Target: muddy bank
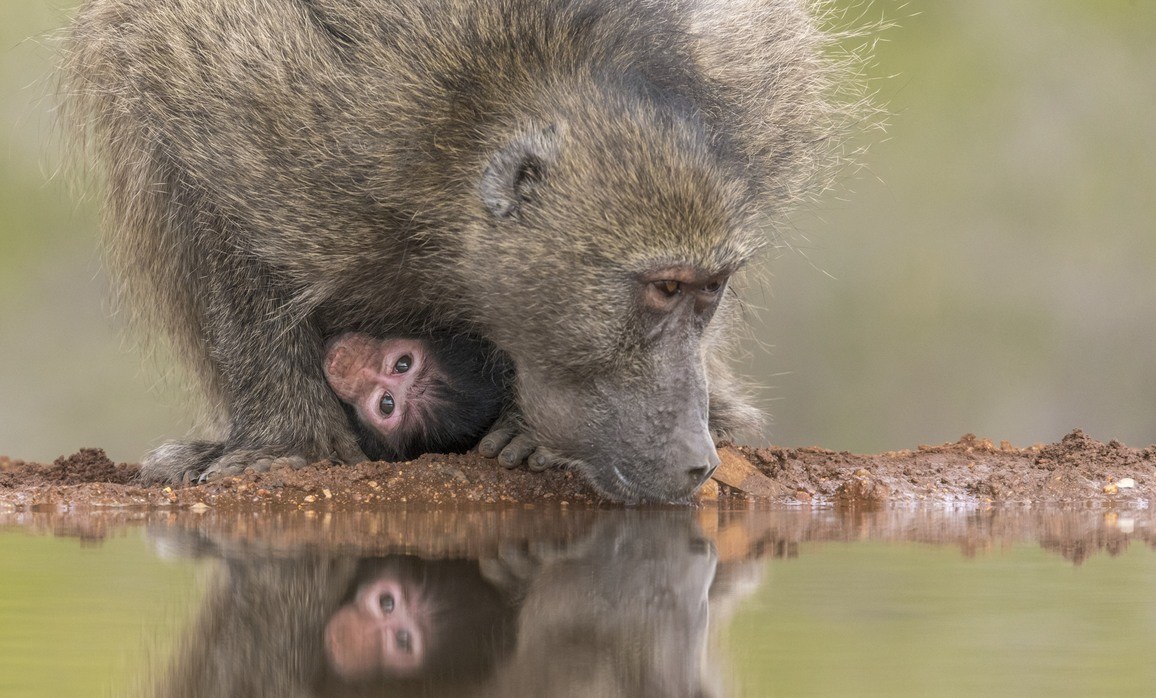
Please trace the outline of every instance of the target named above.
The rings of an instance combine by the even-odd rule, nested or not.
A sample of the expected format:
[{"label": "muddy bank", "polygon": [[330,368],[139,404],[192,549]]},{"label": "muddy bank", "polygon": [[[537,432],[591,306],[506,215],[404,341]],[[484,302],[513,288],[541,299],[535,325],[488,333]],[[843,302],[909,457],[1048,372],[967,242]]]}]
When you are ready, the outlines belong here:
[{"label": "muddy bank", "polygon": [[177,557],[215,556],[298,556],[315,552],[333,555],[381,556],[401,553],[426,558],[501,558],[530,551],[541,554],[566,548],[589,538],[600,527],[627,527],[655,516],[694,522],[697,531],[713,543],[721,562],[800,556],[800,545],[811,543],[871,541],[949,546],[970,557],[1006,550],[1015,545],[1036,545],[1077,565],[1098,554],[1119,555],[1133,543],[1156,550],[1156,519],[1149,508],[1128,508],[1124,502],[1119,508],[987,505],[963,511],[952,507],[913,507],[835,508],[742,506],[682,508],[600,508],[550,505],[462,506],[442,508],[380,507],[328,511],[306,508],[266,512],[258,516],[242,508],[169,508],[133,509],[110,507],[44,511],[0,511],[0,533],[9,530],[78,540],[82,546],[95,546],[143,527],[161,555]]},{"label": "muddy bank", "polygon": [[[1135,449],[1116,442],[1102,443],[1076,430],[1054,444],[1017,448],[968,435],[954,443],[865,456],[814,448],[772,448],[724,447],[717,479],[699,496],[699,501],[743,501],[755,499],[780,504],[877,506],[883,504],[1082,504],[1100,506],[1146,507],[1156,490],[1156,446]],[[26,463],[0,456],[0,510],[25,511],[99,507],[345,510],[392,504],[441,507],[457,504],[516,504],[586,506],[604,503],[573,471],[532,472],[506,469],[475,454],[425,456],[407,463],[364,463],[350,467],[321,462],[297,470],[285,469],[228,477],[198,486],[141,486],[135,482],[136,465],[112,463],[100,449],[85,449],[49,464]]]}]

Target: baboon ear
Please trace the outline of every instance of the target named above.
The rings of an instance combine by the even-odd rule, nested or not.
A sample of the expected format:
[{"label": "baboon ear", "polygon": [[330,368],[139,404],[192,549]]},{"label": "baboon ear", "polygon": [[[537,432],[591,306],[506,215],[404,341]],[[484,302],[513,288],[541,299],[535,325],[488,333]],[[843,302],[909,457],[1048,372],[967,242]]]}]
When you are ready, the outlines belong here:
[{"label": "baboon ear", "polygon": [[534,200],[537,194],[547,181],[549,172],[557,157],[559,136],[557,125],[551,126],[521,134],[493,156],[482,174],[480,190],[483,201],[490,212],[498,218],[516,217],[523,204]]}]

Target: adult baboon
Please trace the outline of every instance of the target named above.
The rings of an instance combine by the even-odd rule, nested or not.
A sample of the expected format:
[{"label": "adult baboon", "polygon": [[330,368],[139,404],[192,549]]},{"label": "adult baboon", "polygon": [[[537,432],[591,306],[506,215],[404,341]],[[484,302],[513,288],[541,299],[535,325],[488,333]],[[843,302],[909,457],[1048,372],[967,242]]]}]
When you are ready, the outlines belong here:
[{"label": "adult baboon", "polygon": [[347,417],[321,374],[324,339],[372,323],[393,335],[473,332],[510,356],[516,368],[516,398],[490,446],[522,459],[535,451],[579,468],[605,495],[624,500],[685,498],[717,465],[713,439],[756,423],[758,415],[722,358],[738,318],[730,280],[765,243],[765,221],[804,194],[826,162],[837,108],[827,98],[831,64],[820,56],[825,40],[804,0],[164,0],[88,0],[77,14],[69,46],[67,84],[72,117],[87,130],[106,179],[106,229],[111,262],[146,327],[164,331],[195,366],[228,425],[219,441],[169,442],[144,458],[144,477],[162,480],[236,470],[257,459],[288,455],[354,462],[364,458]]}]

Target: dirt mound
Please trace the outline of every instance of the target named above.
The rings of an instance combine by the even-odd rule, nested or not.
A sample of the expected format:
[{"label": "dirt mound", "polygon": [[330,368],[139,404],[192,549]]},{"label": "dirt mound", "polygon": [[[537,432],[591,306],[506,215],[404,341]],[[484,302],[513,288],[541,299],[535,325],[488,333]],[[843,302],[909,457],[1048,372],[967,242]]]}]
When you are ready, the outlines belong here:
[{"label": "dirt mound", "polygon": [[948,502],[1060,503],[1150,498],[1156,488],[1156,447],[1135,450],[1115,441],[1104,444],[1076,429],[1056,444],[1017,449],[1005,441],[997,446],[991,441],[968,434],[955,443],[870,455],[859,455],[816,448],[792,449],[740,449],[747,458],[772,479],[795,489],[800,500],[814,497],[839,503],[867,501]]},{"label": "dirt mound", "polygon": [[[1058,443],[1021,449],[968,435],[953,443],[865,456],[816,448],[776,448],[724,447],[718,481],[705,489],[699,500],[767,499],[782,504],[873,506],[884,504],[1089,503],[1105,506],[1146,503],[1156,492],[1156,446],[1138,450],[1113,441],[1104,444],[1075,429]],[[561,506],[598,504],[601,500],[576,473],[565,471],[539,473],[504,469],[476,454],[428,455],[406,463],[362,463],[351,467],[320,462],[303,468],[247,473],[196,486],[143,486],[135,482],[138,466],[112,463],[101,449],[85,449],[46,466],[0,458],[0,507],[21,510],[44,510],[97,506],[160,507],[208,506],[220,508],[297,509],[346,509],[388,504],[438,507],[456,504],[553,503]]]},{"label": "dirt mound", "polygon": [[49,466],[0,458],[0,487],[23,487],[37,485],[70,485],[94,483],[130,484],[139,473],[139,467],[127,464],[114,464],[101,448],[83,448],[75,454],[59,457]]}]

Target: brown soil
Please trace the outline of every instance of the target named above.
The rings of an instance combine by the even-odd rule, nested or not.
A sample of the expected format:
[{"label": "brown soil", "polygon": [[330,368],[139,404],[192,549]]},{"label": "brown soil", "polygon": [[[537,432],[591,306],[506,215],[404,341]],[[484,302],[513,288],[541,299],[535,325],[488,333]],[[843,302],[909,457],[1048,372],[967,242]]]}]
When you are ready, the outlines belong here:
[{"label": "brown soil", "polygon": [[[1145,506],[1156,492],[1156,445],[1137,450],[1116,442],[1101,443],[1076,430],[1057,443],[1020,449],[967,435],[955,443],[873,455],[859,455],[816,448],[775,448],[723,447],[719,483],[705,488],[699,500],[737,501],[759,498],[781,504],[872,506],[887,504],[1080,504],[1098,506]],[[297,470],[284,469],[225,478],[198,486],[142,486],[134,482],[137,466],[112,463],[101,449],[83,449],[48,466],[0,457],[0,511],[53,511],[99,507],[170,508],[349,510],[391,503],[437,507],[465,503],[492,504],[515,503],[564,506],[601,504],[600,498],[574,473],[561,470],[535,474],[525,470],[507,470],[477,455],[427,455],[407,463],[363,463],[352,467],[320,463]]]}]

